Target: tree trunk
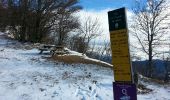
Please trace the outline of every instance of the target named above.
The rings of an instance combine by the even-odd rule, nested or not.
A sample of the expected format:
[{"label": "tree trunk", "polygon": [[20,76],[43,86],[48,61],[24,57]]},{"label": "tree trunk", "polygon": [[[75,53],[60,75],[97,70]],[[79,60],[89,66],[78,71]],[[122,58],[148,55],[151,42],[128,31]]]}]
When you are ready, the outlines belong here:
[{"label": "tree trunk", "polygon": [[148,71],[148,77],[152,77],[153,69],[152,54],[152,43],[150,41],[149,46],[149,56],[148,54],[149,58],[149,63],[148,61],[149,65],[148,68],[149,66]]},{"label": "tree trunk", "polygon": [[58,44],[59,46],[63,45],[64,35],[63,22],[64,15],[62,15],[60,20],[59,27],[59,31]]},{"label": "tree trunk", "polygon": [[41,37],[40,36],[39,28],[40,24],[39,26],[40,22],[39,13],[38,11],[36,22],[36,25],[35,29],[36,27],[35,32],[35,40],[36,38],[35,42],[40,42]]}]

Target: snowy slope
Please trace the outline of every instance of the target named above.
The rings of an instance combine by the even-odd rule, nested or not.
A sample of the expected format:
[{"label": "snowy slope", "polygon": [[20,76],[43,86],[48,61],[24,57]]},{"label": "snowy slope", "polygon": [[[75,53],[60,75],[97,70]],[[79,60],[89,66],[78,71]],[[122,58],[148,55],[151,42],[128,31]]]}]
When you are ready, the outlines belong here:
[{"label": "snowy slope", "polygon": [[[66,64],[58,62],[51,61],[45,58],[49,55],[40,55],[38,50],[36,49],[27,50],[23,49],[17,49],[11,48],[17,46],[17,42],[7,40],[3,38],[2,34],[0,34],[0,100],[113,100],[113,92],[112,87],[113,73],[111,69],[95,65],[85,64]],[[138,95],[138,100],[170,100],[169,93],[170,95],[169,87],[157,86],[150,84],[149,87],[154,89],[154,92],[147,95]]]},{"label": "snowy slope", "polygon": [[139,83],[141,83],[147,87],[148,88],[153,90],[153,91],[146,95],[147,94],[142,94],[138,95],[139,100],[170,100],[170,83],[168,84],[169,83],[164,83],[160,82],[160,83],[148,78],[146,78],[142,76],[140,76],[140,80]]},{"label": "snowy slope", "polygon": [[29,50],[15,49],[10,48],[10,44],[7,45],[6,41],[1,38],[0,55],[0,100],[69,100],[94,100],[98,98],[98,100],[111,100],[113,96],[112,93],[112,87],[111,82],[112,84],[113,76],[112,72],[109,68],[105,68],[98,66],[93,65],[77,64],[72,64],[70,65],[62,63],[49,61],[44,57],[48,55],[38,55],[39,51],[36,49]]}]

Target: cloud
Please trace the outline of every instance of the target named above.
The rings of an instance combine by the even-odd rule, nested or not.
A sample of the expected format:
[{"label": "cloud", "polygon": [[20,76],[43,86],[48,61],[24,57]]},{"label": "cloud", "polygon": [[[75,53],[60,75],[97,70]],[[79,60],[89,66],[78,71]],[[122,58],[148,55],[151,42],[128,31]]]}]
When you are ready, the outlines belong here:
[{"label": "cloud", "polygon": [[[81,10],[78,14],[77,12],[78,17],[79,15],[82,22],[84,19],[83,20],[84,16],[86,16],[87,15],[93,17],[91,18],[96,18],[96,16],[99,20],[99,21],[101,24],[103,30],[103,34],[97,39],[95,40],[101,42],[105,40],[105,39],[109,41],[110,41],[110,35],[108,21],[108,16],[107,12],[116,9],[114,8],[106,8],[108,9],[98,10]],[[128,27],[130,27],[130,24],[134,22],[133,19],[133,12],[131,10],[127,9],[127,19]],[[136,52],[137,56],[141,57],[142,58],[146,59],[147,55],[142,52],[139,52],[139,50],[137,51],[133,49],[134,50],[130,49],[135,52]],[[129,35],[130,39],[129,39],[131,44],[136,45],[138,42],[136,38],[134,38],[129,32]],[[162,49],[162,46],[159,46],[161,47],[156,50],[168,51],[169,49],[169,47],[164,46]],[[170,0],[168,0],[166,1],[170,3]],[[167,3],[167,4],[170,8],[169,4],[170,6],[170,4]],[[170,23],[169,26],[170,28]],[[166,10],[165,12],[167,12]],[[168,37],[170,37],[169,35]],[[168,11],[169,13],[169,10]]]},{"label": "cloud", "polygon": [[[110,42],[110,34],[109,30],[108,17],[108,11],[111,11],[115,9],[113,8],[107,8],[109,9],[100,10],[102,11],[90,10],[82,10],[78,13],[76,14],[81,17],[80,18],[80,19],[83,23],[84,19],[85,21],[84,16],[91,16],[92,18],[96,18],[96,17],[98,18],[103,30],[103,33],[99,38],[95,39],[97,43],[98,42],[103,43],[105,40],[109,42]],[[131,10],[127,9],[126,12],[127,10],[127,22],[129,28],[130,25],[129,23],[133,22],[133,12]],[[129,32],[130,42],[130,43],[134,44],[138,42],[136,40]],[[141,58],[145,58],[147,56],[145,55],[141,52],[138,51],[137,56],[140,56]],[[137,52],[133,50],[132,50],[132,52]],[[144,56],[141,56],[142,54]]]},{"label": "cloud", "polygon": [[80,17],[81,22],[82,21],[86,20],[84,18],[85,16],[89,16],[93,19],[98,18],[100,24],[103,31],[102,35],[101,36],[105,38],[108,38],[109,40],[109,31],[108,20],[107,11],[109,11],[107,8],[106,10],[99,11],[91,10],[86,11],[88,10],[83,10],[78,13]]},{"label": "cloud", "polygon": [[[76,14],[79,16],[80,16],[80,20],[83,21],[84,21],[84,16],[89,16],[93,18],[91,19],[95,18],[93,19],[98,18],[99,20],[100,25],[101,23],[101,27],[103,31],[103,34],[101,34],[101,38],[100,36],[97,40],[101,40],[100,41],[105,39],[109,41],[110,41],[109,25],[108,22],[108,11],[114,10],[116,8],[106,8],[108,9],[100,10],[101,11],[93,10],[82,10]],[[129,10],[127,10],[127,16],[128,20],[131,19],[132,14],[133,15],[131,11]]]}]

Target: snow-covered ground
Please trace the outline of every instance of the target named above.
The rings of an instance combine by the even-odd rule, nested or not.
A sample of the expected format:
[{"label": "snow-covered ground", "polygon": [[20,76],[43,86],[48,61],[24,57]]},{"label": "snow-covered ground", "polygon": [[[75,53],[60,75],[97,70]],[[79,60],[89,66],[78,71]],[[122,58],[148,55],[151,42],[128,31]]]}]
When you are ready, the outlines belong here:
[{"label": "snow-covered ground", "polygon": [[[3,33],[0,33],[0,100],[113,100],[113,91],[112,87],[113,73],[111,69],[95,65],[85,64],[66,64],[61,62],[57,62],[51,61],[46,58],[49,55],[40,55],[38,49],[25,50],[27,49],[14,49],[15,46],[17,46],[17,42],[14,42],[10,40],[5,39],[2,37]],[[147,86],[155,90],[152,93],[143,95],[138,95],[138,100],[170,100],[170,87],[159,86],[153,85],[155,84],[151,84]]]},{"label": "snow-covered ground", "polygon": [[112,91],[112,84],[113,76],[111,68],[105,68],[98,66],[94,65],[76,64],[66,64],[59,62],[48,61],[45,57],[49,55],[40,55],[37,49],[28,50],[16,49],[10,48],[17,46],[17,43],[13,43],[5,39],[1,38],[0,41],[0,100],[96,100],[94,99],[103,100],[110,100],[113,98]]},{"label": "snow-covered ground", "polygon": [[146,95],[147,94],[143,94],[142,96],[142,94],[138,95],[138,99],[141,100],[170,100],[170,82],[169,84],[167,83],[165,84],[161,82],[159,83],[160,82],[156,82],[146,78],[142,78],[144,79],[140,79],[140,83],[141,83],[147,87],[148,88],[153,90],[153,91]]}]

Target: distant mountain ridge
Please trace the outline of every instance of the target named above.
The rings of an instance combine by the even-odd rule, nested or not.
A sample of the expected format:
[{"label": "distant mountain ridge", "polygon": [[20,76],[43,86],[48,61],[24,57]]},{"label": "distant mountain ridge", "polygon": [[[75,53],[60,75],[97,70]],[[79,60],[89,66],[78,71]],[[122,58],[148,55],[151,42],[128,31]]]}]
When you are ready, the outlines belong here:
[{"label": "distant mountain ridge", "polygon": [[[170,61],[165,61],[157,59],[153,61],[153,68],[154,66],[153,72],[153,76],[154,78],[163,79],[165,77],[166,71],[166,70],[170,71]],[[136,71],[140,73],[145,75],[147,71],[148,67],[147,66],[147,62],[149,61],[146,60],[144,61],[133,61],[132,64],[134,71]],[[167,67],[169,69],[166,69],[166,65]]]}]

